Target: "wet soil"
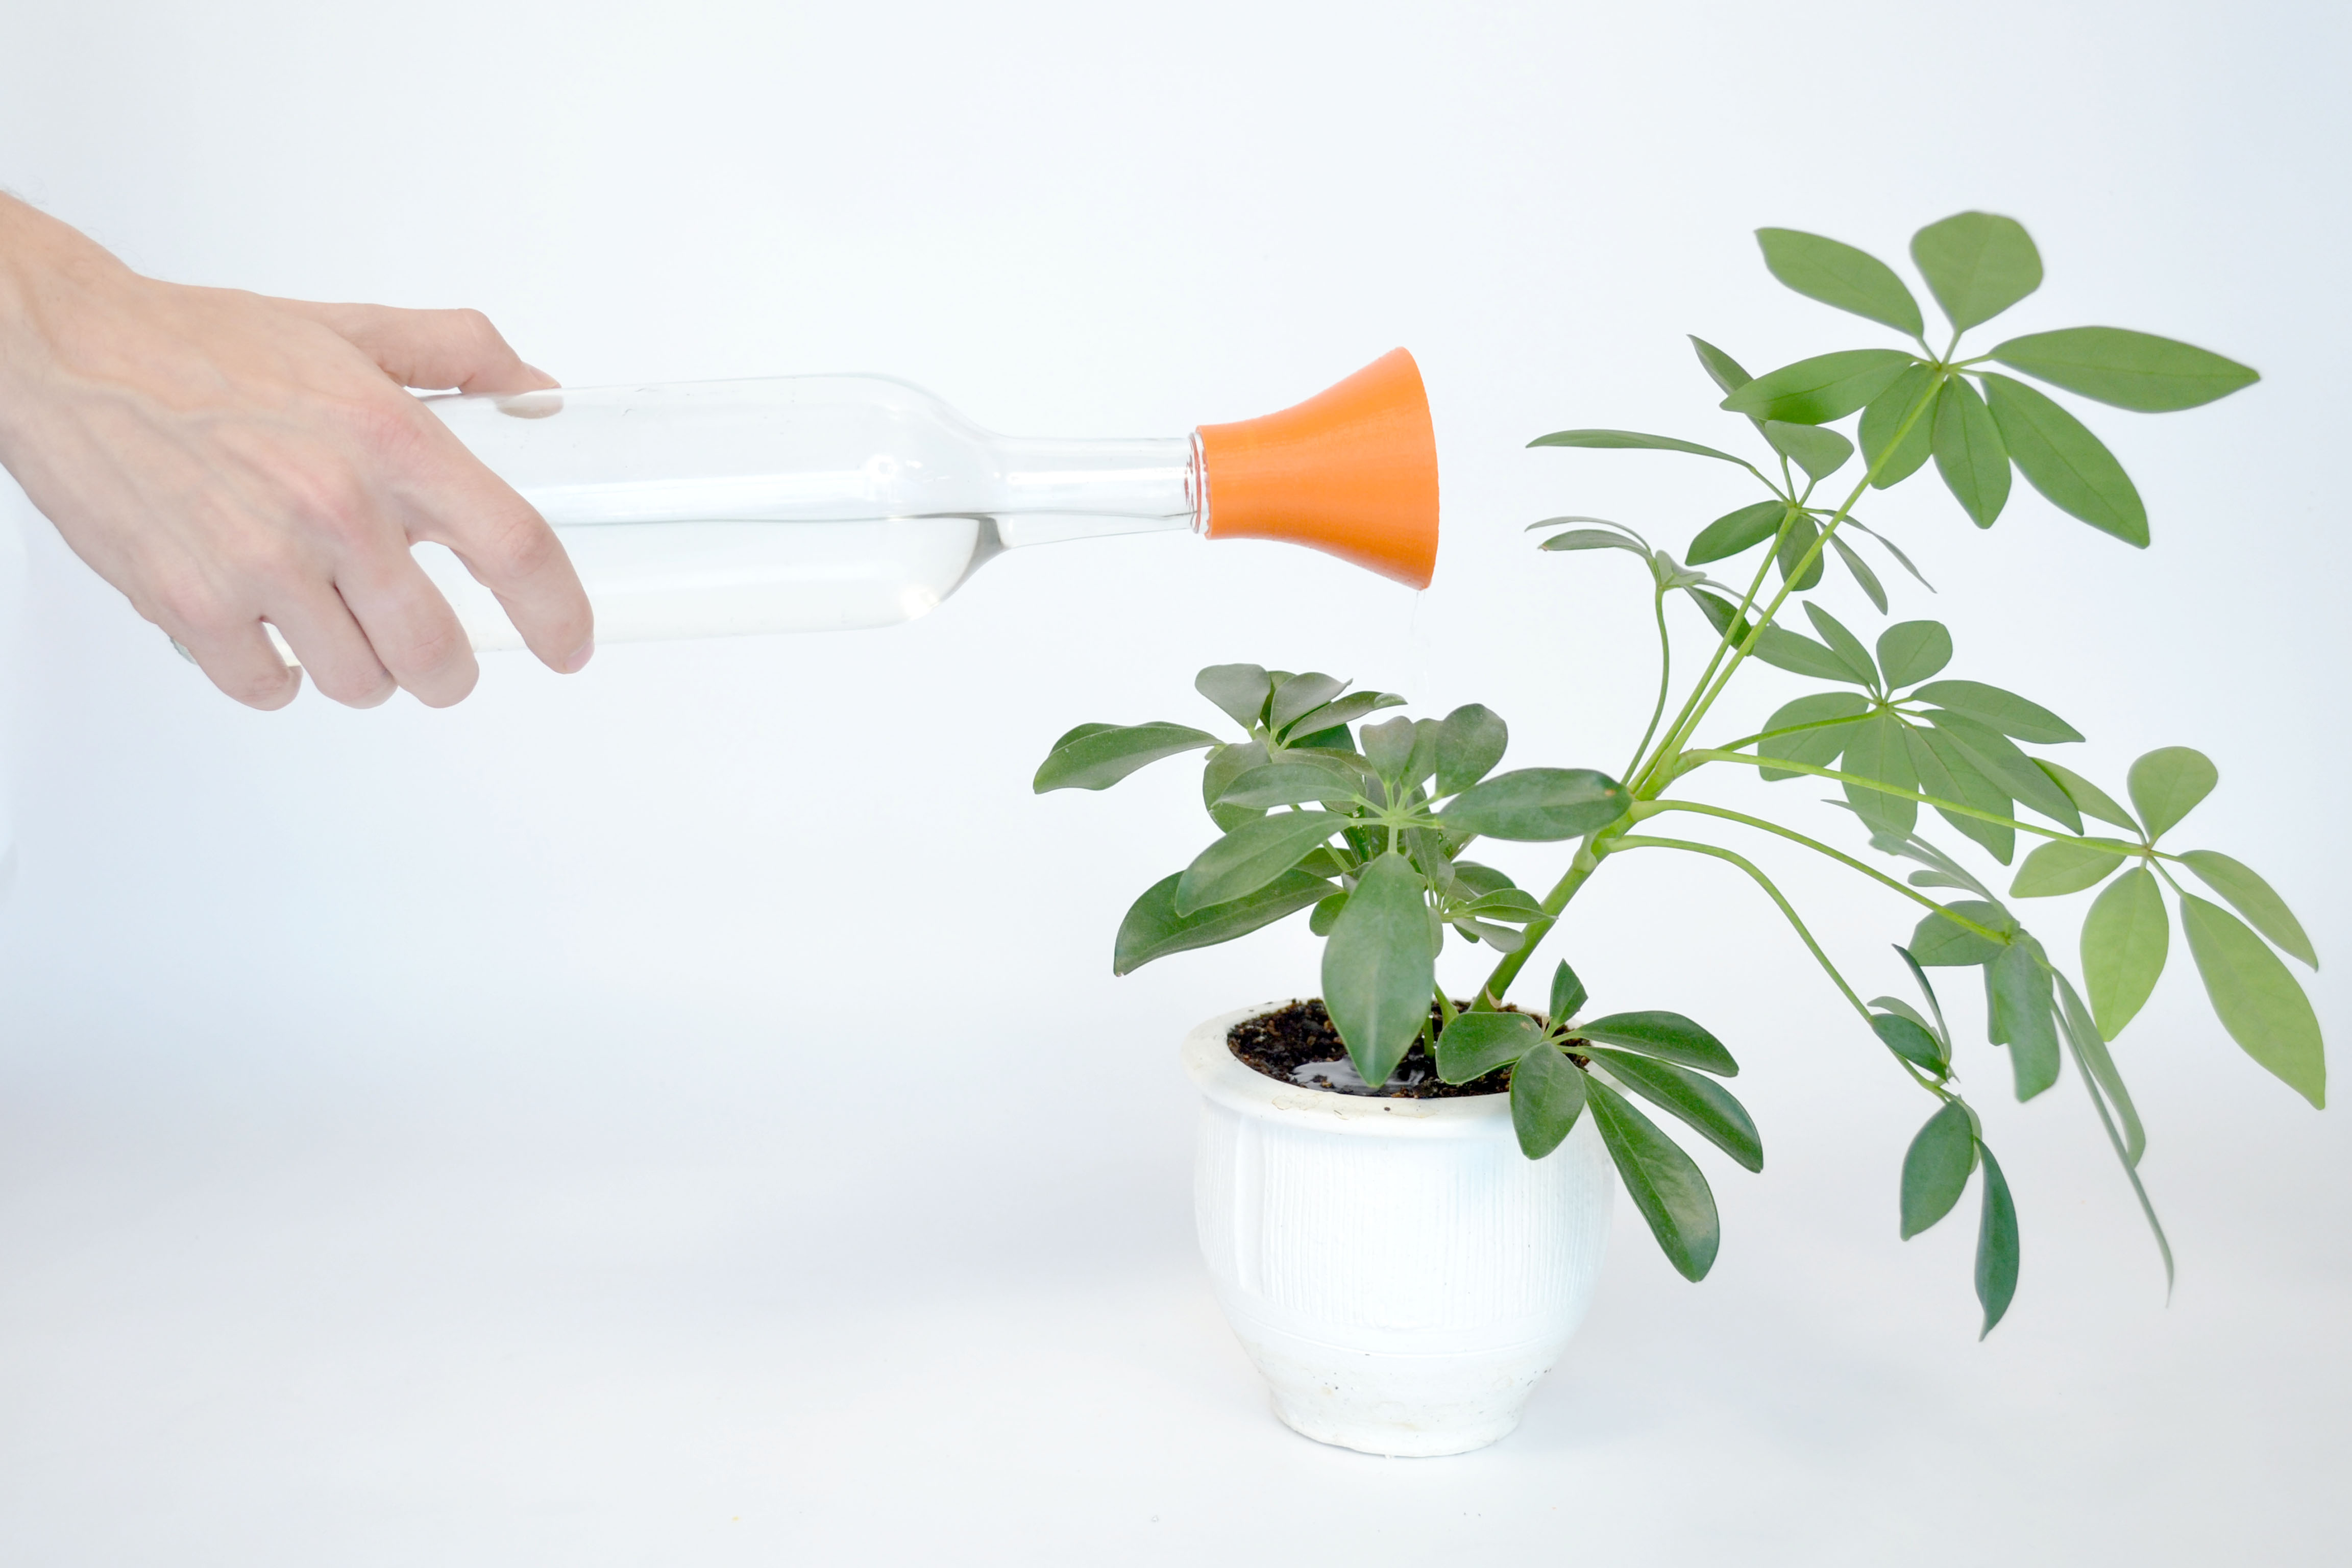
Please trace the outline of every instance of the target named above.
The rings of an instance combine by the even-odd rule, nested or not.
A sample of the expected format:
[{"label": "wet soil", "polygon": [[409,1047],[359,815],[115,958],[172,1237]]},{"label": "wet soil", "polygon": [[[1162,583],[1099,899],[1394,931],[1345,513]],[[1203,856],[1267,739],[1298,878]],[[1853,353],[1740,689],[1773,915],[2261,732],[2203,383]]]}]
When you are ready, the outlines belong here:
[{"label": "wet soil", "polygon": [[1237,1058],[1258,1072],[1277,1080],[1339,1092],[1390,1098],[1436,1099],[1507,1093],[1510,1076],[1502,1068],[1464,1085],[1446,1084],[1437,1074],[1435,1064],[1419,1042],[1412,1047],[1386,1084],[1375,1089],[1364,1086],[1319,998],[1294,1003],[1235,1025],[1228,1033],[1228,1047]]}]

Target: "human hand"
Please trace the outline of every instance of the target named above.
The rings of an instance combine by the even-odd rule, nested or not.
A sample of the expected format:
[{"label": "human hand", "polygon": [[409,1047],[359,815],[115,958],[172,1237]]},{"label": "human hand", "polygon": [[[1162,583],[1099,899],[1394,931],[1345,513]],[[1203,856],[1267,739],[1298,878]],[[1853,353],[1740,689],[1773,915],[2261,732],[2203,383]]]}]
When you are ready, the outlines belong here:
[{"label": "human hand", "polygon": [[276,626],[325,695],[354,707],[374,706],[404,688],[432,707],[452,705],[473,689],[478,668],[457,617],[409,552],[415,541],[445,544],[496,595],[531,650],[558,672],[577,672],[593,653],[592,609],[560,542],[537,513],[402,387],[504,393],[557,384],[520,360],[479,312],[306,303],[146,279],[69,227],[0,195],[0,458],[74,551],[181,645],[226,695],[265,710],[291,701],[301,679],[271,646],[262,623]]}]

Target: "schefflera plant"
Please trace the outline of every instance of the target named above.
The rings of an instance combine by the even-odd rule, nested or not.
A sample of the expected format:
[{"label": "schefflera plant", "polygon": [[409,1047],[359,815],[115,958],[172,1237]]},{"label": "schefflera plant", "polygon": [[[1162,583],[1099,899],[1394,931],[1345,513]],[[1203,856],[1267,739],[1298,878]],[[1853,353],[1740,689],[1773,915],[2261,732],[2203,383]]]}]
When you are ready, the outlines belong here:
[{"label": "schefflera plant", "polygon": [[1458,1085],[1507,1068],[1514,1130],[1528,1158],[1549,1155],[1587,1112],[1663,1251],[1687,1279],[1704,1278],[1719,1249],[1719,1225],[1711,1191],[1693,1159],[1626,1097],[1637,1095],[1681,1120],[1750,1171],[1761,1170],[1763,1150],[1752,1118],[1714,1078],[1736,1076],[1738,1063],[1713,1033],[1680,1013],[1648,1008],[1577,1021],[1586,990],[1565,962],[1556,967],[1546,1016],[1496,1009],[1490,994],[1462,1012],[1437,983],[1435,963],[1448,936],[1514,953],[1550,918],[1538,899],[1496,868],[1465,858],[1475,839],[1563,843],[1623,816],[1625,789],[1595,769],[1534,767],[1496,773],[1508,744],[1507,725],[1485,705],[1464,705],[1441,720],[1369,717],[1406,700],[1395,693],[1351,690],[1332,676],[1233,663],[1202,669],[1195,688],[1244,731],[1233,742],[1183,724],[1081,725],[1059,738],[1034,777],[1034,790],[1103,789],[1162,758],[1206,748],[1202,799],[1223,836],[1137,899],[1117,933],[1113,967],[1121,975],[1160,957],[1237,938],[1305,909],[1325,945],[1320,978],[1326,1010],[1365,1084],[1381,1086],[1417,1041],[1432,1050],[1442,1077]]},{"label": "schefflera plant", "polygon": [[[1927,971],[1979,970],[1990,1044],[2006,1051],[2020,1101],[2046,1092],[2071,1057],[2172,1277],[2171,1253],[2138,1173],[2147,1135],[2109,1046],[2146,1004],[2171,950],[2166,889],[2221,1026],[2254,1059],[2318,1107],[2325,1099],[2324,1046],[2315,1013],[2280,954],[2316,965],[2309,939],[2270,884],[2223,852],[2160,846],[2220,777],[2202,753],[2174,745],[2139,758],[2124,787],[2133,808],[2037,749],[2079,742],[2083,732],[2038,701],[1949,670],[1958,649],[1940,621],[1897,620],[1866,640],[1814,599],[1833,559],[1879,614],[1891,614],[1891,595],[1853,541],[1867,538],[1927,587],[1907,553],[1854,515],[1864,499],[1934,467],[1969,520],[1989,529],[2009,506],[2013,471],[2060,510],[2137,547],[2151,537],[2146,504],[2114,455],[2068,407],[1993,364],[2094,401],[2144,413],[2190,409],[2255,382],[2252,369],[2186,342],[2104,325],[2031,332],[1963,356],[1961,337],[2033,293],[2043,265],[2025,228],[2007,216],[1963,212],[1918,231],[1910,256],[1951,329],[1938,352],[1910,286],[1877,258],[1832,238],[1784,228],[1758,231],[1768,269],[1799,293],[1891,328],[1917,346],[1839,349],[1753,376],[1715,343],[1691,340],[1725,410],[1762,450],[1756,460],[1681,437],[1609,428],[1564,429],[1530,443],[1543,447],[1640,449],[1694,456],[1745,470],[1766,494],[1701,526],[1681,561],[1627,525],[1584,515],[1543,520],[1544,551],[1642,560],[1660,642],[1656,696],[1646,729],[1617,778],[1586,773],[1571,860],[1529,913],[1499,921],[1427,883],[1421,921],[1390,921],[1380,963],[1325,968],[1326,1002],[1352,1048],[1370,1015],[1338,990],[1427,968],[1438,921],[1500,954],[1469,1010],[1455,1017],[1441,998],[1440,1070],[1451,1079],[1508,1065],[1558,1128],[1591,1109],[1605,1137],[1619,1098],[1596,1095],[1601,1075],[1644,1093],[1556,1001],[1542,1019],[1507,1013],[1500,1000],[1567,908],[1605,865],[1649,850],[1709,858],[1750,879],[1778,910],[1876,1045],[1935,1102],[1898,1173],[1898,1230],[1906,1238],[1940,1221],[1979,1182],[1975,1288],[1988,1333],[2013,1300],[2021,1254],[2016,1205],[1977,1110],[1963,1095],[1955,1037]],[[1822,857],[1925,911],[1897,953],[1916,1002],[1886,994],[1864,1000],[1764,867],[1730,845],[1657,832],[1669,813]],[[1146,893],[1121,933],[1121,963],[1141,963],[1157,933],[1183,946],[1229,939],[1310,904],[1335,943],[1366,882],[1301,839],[1299,856],[1216,884],[1223,903],[1168,901],[1181,877]],[[1686,793],[1727,768],[1756,769],[1766,781],[1823,780],[1874,850],[1912,863],[1900,879],[1790,825]],[[1923,806],[2004,868],[2023,838],[2041,841],[2015,869],[2010,900],[2100,889],[2082,926],[2079,984],[1975,869],[1920,831]],[[1714,1254],[1714,1205],[1694,1166],[1688,1184],[1628,1182],[1670,1258],[1694,1279]],[[1758,731],[1709,741],[1700,734],[1731,682],[1753,661],[1828,684],[1781,706]],[[1058,758],[1166,755],[1167,726],[1087,726],[1065,738],[1038,783],[1099,783],[1055,772]],[[1678,687],[1668,598],[1687,598],[1698,611],[1700,668]],[[1270,749],[1207,781],[1213,814],[1242,771],[1280,761]],[[1746,559],[1744,591],[1710,581],[1703,567]],[[1215,857],[1247,826],[1226,816]],[[1782,624],[1798,598],[1811,636]],[[1562,1061],[1582,1075],[1581,1098],[1555,1069]],[[1686,1071],[1707,1063],[1640,1052]],[[2086,817],[2126,837],[2086,831]],[[1702,1112],[1675,1110],[1706,1133]]]}]

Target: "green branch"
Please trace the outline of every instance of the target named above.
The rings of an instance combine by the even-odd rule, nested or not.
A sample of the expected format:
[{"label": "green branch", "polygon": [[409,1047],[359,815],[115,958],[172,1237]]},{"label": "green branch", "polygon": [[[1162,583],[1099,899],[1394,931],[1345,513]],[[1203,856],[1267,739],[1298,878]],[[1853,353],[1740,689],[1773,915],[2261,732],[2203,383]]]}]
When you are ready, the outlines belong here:
[{"label": "green branch", "polygon": [[[1933,404],[1948,374],[1932,378],[1928,388],[1906,416],[1885,448],[1822,530],[1795,567],[1783,573],[1783,586],[1759,617],[1757,630],[1772,624],[1781,606],[1827,546],[1832,535],[1885,467],[1902,447],[1912,429]],[[1701,696],[1685,709],[1687,714],[1662,741],[1636,781],[1636,794],[1652,784],[1656,770],[1685,744],[1696,725],[1730,680],[1755,641],[1755,633],[1748,633],[1733,648],[1730,661],[1713,680]],[[1726,635],[1726,639],[1744,623],[1745,605]],[[1656,782],[1659,788],[1671,780]]]},{"label": "green branch", "polygon": [[1654,607],[1661,654],[1661,671],[1657,696],[1648,725],[1624,771],[1628,773],[1640,763],[1658,728],[1670,690],[1671,668],[1671,643],[1664,615],[1664,587],[1661,584],[1654,592]]},{"label": "green branch", "polygon": [[1860,873],[1982,937],[2003,946],[2009,944],[2009,936],[1959,915],[1908,885],[1822,842],[1764,819],[1723,807],[1685,800],[1661,800],[1635,805],[1631,814],[1635,822],[1664,812],[1684,811],[1740,823],[1810,848]]},{"label": "green branch", "polygon": [[[1824,972],[1876,1037],[1870,1010],[1829,958],[1784,895],[1761,869],[1738,853],[1715,846],[1683,840],[1629,836],[1617,838],[1606,847],[1605,853],[1652,847],[1679,850],[1725,861],[1746,872],[1770,897]],[[1948,1092],[1905,1058],[1896,1058],[1917,1083],[1941,1098],[1949,1098]]]}]

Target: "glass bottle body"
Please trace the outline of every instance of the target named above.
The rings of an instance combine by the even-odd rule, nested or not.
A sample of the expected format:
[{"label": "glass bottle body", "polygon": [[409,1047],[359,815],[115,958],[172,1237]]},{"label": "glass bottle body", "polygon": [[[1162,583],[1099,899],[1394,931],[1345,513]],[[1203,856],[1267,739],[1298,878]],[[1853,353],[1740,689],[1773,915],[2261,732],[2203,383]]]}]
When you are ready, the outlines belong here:
[{"label": "glass bottle body", "polygon": [[[885,376],[841,375],[425,398],[425,405],[556,528],[595,607],[599,641],[885,626],[927,614],[995,552],[1034,542],[1201,526],[1207,508],[1197,441],[1192,436],[1129,440],[1034,440],[994,436],[919,388]],[[478,648],[518,647],[520,640],[497,603],[446,552],[426,547],[419,554]]]}]

